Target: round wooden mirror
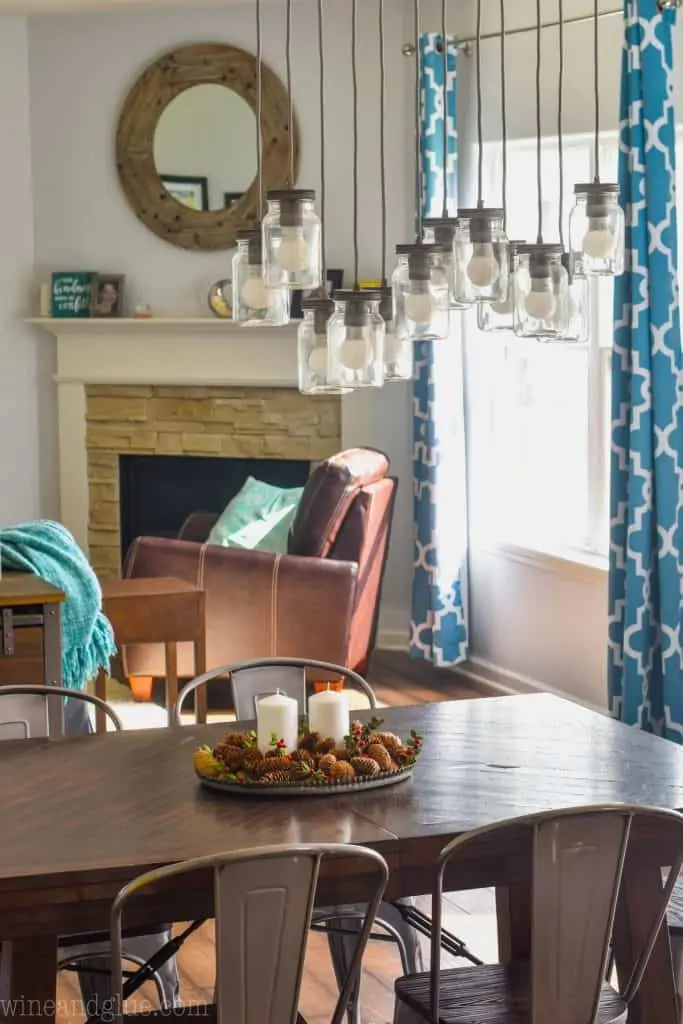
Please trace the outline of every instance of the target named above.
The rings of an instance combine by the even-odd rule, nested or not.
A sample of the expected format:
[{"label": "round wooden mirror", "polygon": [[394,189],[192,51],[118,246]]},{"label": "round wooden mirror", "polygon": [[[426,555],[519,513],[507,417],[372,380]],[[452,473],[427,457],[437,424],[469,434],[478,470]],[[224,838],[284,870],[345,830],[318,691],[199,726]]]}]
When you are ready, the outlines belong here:
[{"label": "round wooden mirror", "polygon": [[[256,173],[257,60],[252,54],[225,44],[195,44],[171,51],[146,69],[130,91],[120,115],[116,145],[118,171],[122,187],[137,217],[155,234],[174,245],[193,250],[216,250],[233,248],[237,232],[258,224],[258,184]],[[285,87],[266,65],[262,66],[263,191],[287,187],[289,159],[289,100]],[[298,161],[298,132],[293,121],[295,180]]]}]

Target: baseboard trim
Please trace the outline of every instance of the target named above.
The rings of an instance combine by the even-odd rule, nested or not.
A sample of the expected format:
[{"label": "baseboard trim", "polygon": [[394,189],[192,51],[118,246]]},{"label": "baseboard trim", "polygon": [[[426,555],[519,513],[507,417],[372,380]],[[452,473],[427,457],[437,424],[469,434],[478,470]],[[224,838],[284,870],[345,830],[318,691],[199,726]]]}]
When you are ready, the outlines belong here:
[{"label": "baseboard trim", "polygon": [[380,612],[380,617],[377,637],[375,647],[382,650],[408,652],[410,647],[410,637],[409,614],[392,608]]},{"label": "baseboard trim", "polygon": [[593,711],[606,715],[607,709],[596,704],[579,698],[569,692],[558,689],[534,679],[511,671],[475,656],[462,665],[454,667],[454,671],[461,675],[469,685],[487,695],[511,695],[541,693],[554,695],[581,705]]}]

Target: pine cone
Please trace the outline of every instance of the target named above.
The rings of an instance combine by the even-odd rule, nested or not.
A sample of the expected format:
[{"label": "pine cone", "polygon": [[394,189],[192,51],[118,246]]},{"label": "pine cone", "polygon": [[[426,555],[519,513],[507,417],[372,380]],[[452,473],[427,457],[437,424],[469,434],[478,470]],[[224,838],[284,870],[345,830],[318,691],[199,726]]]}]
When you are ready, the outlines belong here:
[{"label": "pine cone", "polygon": [[230,732],[225,738],[224,742],[227,746],[242,747],[246,746],[248,742],[248,734],[243,732]]},{"label": "pine cone", "polygon": [[313,755],[309,751],[304,748],[300,748],[292,754],[292,760],[295,761],[310,764],[312,764],[314,760]]},{"label": "pine cone", "polygon": [[352,764],[347,761],[337,761],[332,766],[330,770],[331,777],[338,781],[347,781],[355,777],[356,773]]},{"label": "pine cone", "polygon": [[279,771],[269,772],[261,777],[261,782],[268,784],[282,784],[290,781],[290,776],[287,772]]},{"label": "pine cone", "polygon": [[399,766],[404,766],[410,761],[411,757],[410,751],[402,746],[391,751],[392,757]]},{"label": "pine cone", "polygon": [[252,771],[258,767],[264,760],[264,756],[262,752],[256,748],[251,748],[243,751],[242,761],[242,765],[245,770]]},{"label": "pine cone", "polygon": [[388,750],[390,754],[396,749],[404,747],[403,746],[402,740],[394,734],[389,732],[375,732],[369,738],[369,743],[372,744],[378,743],[383,745]]},{"label": "pine cone", "polygon": [[392,760],[391,756],[384,745],[380,743],[374,743],[369,745],[366,751],[366,756],[370,758],[377,763],[381,771],[386,771],[390,770]]},{"label": "pine cone", "polygon": [[336,746],[336,741],[332,738],[328,737],[317,744],[315,751],[316,754],[320,755],[324,755],[334,750]]},{"label": "pine cone", "polygon": [[290,768],[289,777],[293,780],[300,782],[307,781],[311,778],[313,768],[308,762],[302,761],[300,762],[293,762]]},{"label": "pine cone", "polygon": [[353,755],[349,749],[345,748],[336,748],[329,752],[335,757],[337,761],[349,761]]},{"label": "pine cone", "polygon": [[276,772],[284,772],[289,775],[291,769],[292,763],[287,757],[276,757],[270,758],[266,757],[255,766],[254,771],[258,778]]},{"label": "pine cone", "polygon": [[325,775],[330,775],[333,767],[337,762],[336,756],[332,753],[327,753],[321,757],[318,763],[318,767],[320,771],[324,772]]},{"label": "pine cone", "polygon": [[309,752],[314,753],[318,745],[323,738],[318,732],[310,732],[301,738],[299,746]]},{"label": "pine cone", "polygon": [[282,748],[278,747],[274,747],[266,751],[265,758],[269,759],[280,758],[284,756],[284,752]]},{"label": "pine cone", "polygon": [[241,748],[221,743],[217,745],[214,751],[215,758],[224,764],[228,770],[232,772],[237,771],[241,766],[245,751]]},{"label": "pine cone", "polygon": [[380,773],[380,768],[376,761],[369,757],[362,756],[352,758],[351,764],[358,776],[373,777]]}]

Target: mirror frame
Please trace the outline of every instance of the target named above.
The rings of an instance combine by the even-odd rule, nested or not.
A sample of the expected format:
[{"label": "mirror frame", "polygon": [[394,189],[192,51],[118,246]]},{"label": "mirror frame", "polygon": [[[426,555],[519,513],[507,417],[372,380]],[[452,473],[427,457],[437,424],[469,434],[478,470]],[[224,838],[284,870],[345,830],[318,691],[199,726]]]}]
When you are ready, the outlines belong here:
[{"label": "mirror frame", "polygon": [[[154,135],[160,117],[172,100],[185,90],[201,84],[224,85],[243,98],[257,115],[257,60],[252,54],[227,44],[205,43],[185,46],[165,54],[146,69],[129,92],[120,115],[116,139],[116,160],[120,183],[137,218],[155,234],[169,243],[191,250],[213,251],[234,248],[238,231],[256,227],[258,223],[258,182],[256,177],[242,198],[229,209],[198,211],[181,205],[163,186],[154,162]],[[287,187],[289,158],[289,98],[285,86],[266,65],[262,63],[262,127],[263,149],[262,174],[264,191]],[[295,183],[298,173],[299,145],[297,123],[293,116]]]}]

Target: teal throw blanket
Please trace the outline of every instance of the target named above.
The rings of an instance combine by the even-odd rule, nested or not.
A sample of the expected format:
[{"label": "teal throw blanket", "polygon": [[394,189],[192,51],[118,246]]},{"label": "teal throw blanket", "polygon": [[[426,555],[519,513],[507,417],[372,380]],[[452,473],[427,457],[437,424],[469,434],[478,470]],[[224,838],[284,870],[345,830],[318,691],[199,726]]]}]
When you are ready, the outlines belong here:
[{"label": "teal throw blanket", "polygon": [[61,605],[62,619],[62,659],[63,685],[70,689],[83,690],[89,681],[96,676],[100,667],[108,668],[111,658],[116,651],[112,627],[102,611],[102,595],[100,585],[88,561],[70,533],[58,523],[49,521],[37,521],[0,530],[0,560],[3,571],[16,571],[34,574],[63,591],[68,599]]}]

